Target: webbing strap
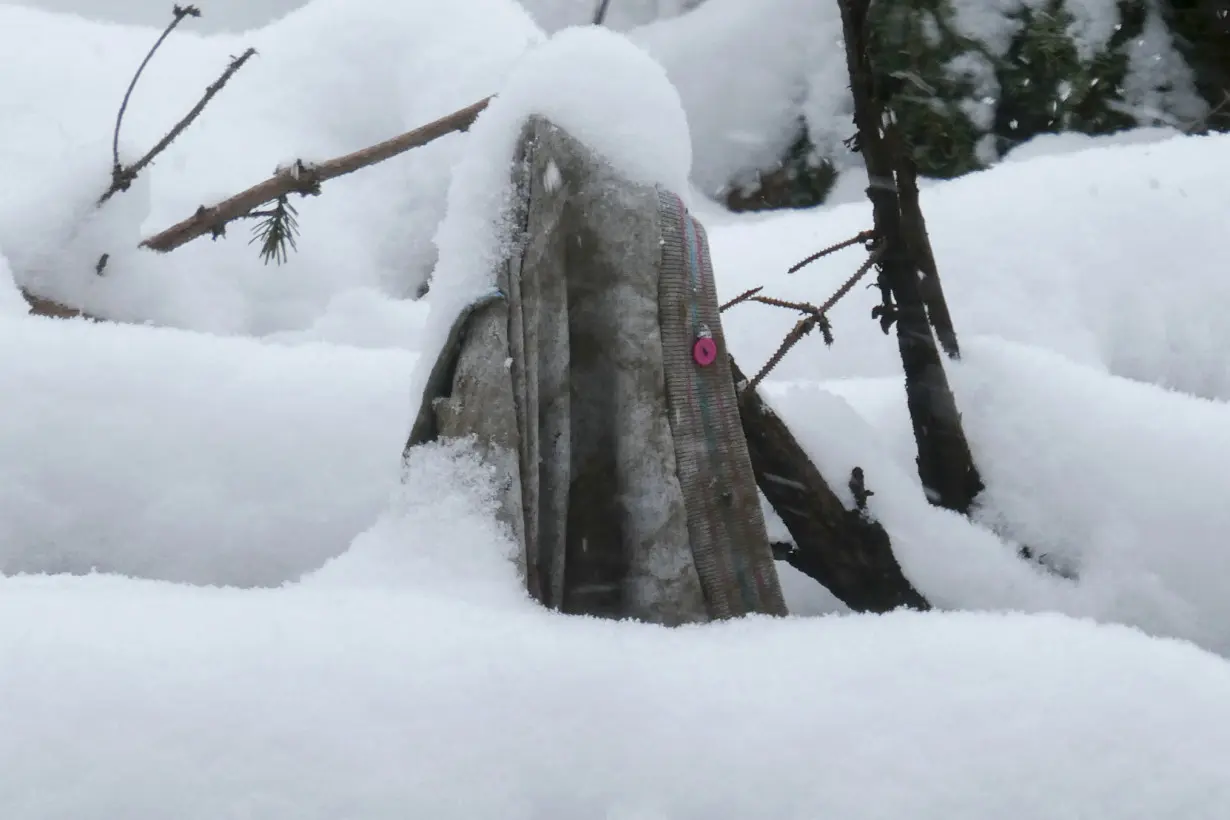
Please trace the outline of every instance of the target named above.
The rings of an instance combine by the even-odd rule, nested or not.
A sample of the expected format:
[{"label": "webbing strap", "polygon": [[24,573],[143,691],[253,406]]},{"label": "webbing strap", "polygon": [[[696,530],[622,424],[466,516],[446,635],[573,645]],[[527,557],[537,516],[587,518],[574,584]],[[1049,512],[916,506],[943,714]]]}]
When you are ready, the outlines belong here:
[{"label": "webbing strap", "polygon": [[[738,407],[720,317],[705,231],[675,194],[659,190],[659,216],[663,242],[659,302],[666,389],[679,480],[684,496],[691,549],[712,618],[734,617],[755,612],[782,615],[787,612],[771,554]],[[708,357],[695,355],[695,344],[704,337],[716,343],[716,358],[704,365]]]}]

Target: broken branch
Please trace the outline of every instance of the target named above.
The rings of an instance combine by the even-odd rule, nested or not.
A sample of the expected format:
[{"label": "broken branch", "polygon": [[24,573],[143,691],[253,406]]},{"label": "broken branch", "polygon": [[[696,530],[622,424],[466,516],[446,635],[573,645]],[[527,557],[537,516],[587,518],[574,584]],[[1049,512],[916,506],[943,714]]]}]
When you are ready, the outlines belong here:
[{"label": "broken branch", "polygon": [[894,555],[890,537],[882,525],[870,517],[864,504],[870,494],[860,468],[852,472],[850,486],[857,508],[847,510],[782,419],[773,412],[753,386],[742,384],[745,378],[732,357],[731,364],[742,424],[757,484],[790,533],[795,544],[778,548],[784,561],[822,584],[855,611],[886,612],[902,607],[926,611],[931,606],[905,576]]},{"label": "broken branch", "polygon": [[287,168],[280,168],[268,179],[214,206],[199,208],[195,214],[141,243],[141,247],[164,253],[171,251],[207,234],[217,237],[224,234],[226,226],[232,222],[246,217],[254,210],[265,204],[293,193],[304,195],[318,195],[321,183],[384,161],[414,148],[423,146],[449,134],[467,130],[493,98],[488,97],[433,122],[376,145],[318,164],[295,163]]}]

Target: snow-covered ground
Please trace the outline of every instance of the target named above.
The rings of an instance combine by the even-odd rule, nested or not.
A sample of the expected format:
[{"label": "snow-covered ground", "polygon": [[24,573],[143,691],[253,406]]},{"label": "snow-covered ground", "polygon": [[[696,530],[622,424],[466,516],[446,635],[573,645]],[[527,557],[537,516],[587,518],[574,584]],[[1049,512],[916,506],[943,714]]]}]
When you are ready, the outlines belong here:
[{"label": "snow-covered ground", "polygon": [[[0,5],[0,398],[0,817],[27,820],[407,817],[644,820],[783,818],[1217,818],[1230,817],[1230,635],[1230,511],[1230,372],[1223,243],[1230,206],[1230,137],[1185,138],[1154,131],[1111,140],[1041,139],[991,171],[926,188],[923,203],[965,355],[950,373],[987,490],[976,524],[928,506],[918,485],[894,342],[868,316],[875,292],[858,290],[833,311],[836,345],[805,339],[766,382],[766,392],[829,476],[861,465],[908,577],[947,613],[801,617],[841,609],[807,578],[785,576],[793,616],[677,630],[550,616],[520,593],[483,466],[461,446],[422,447],[399,484],[399,459],[418,380],[453,306],[485,285],[483,262],[499,251],[502,165],[519,118],[542,110],[594,143],[627,173],[680,186],[709,224],[720,288],[729,296],[762,283],[772,295],[821,301],[859,264],[856,250],[787,276],[796,259],[870,225],[865,202],[789,214],[734,217],[703,198],[703,178],[732,156],[701,147],[706,129],[728,134],[736,126],[694,93],[665,21],[631,37],[575,29],[549,41],[537,22],[509,0],[316,0],[249,36],[176,34],[139,86],[125,129],[125,156],[140,154],[247,43],[262,51],[138,185],[95,214],[92,203],[106,182],[115,103],[155,32]],[[471,130],[339,182],[301,204],[301,248],[284,267],[262,266],[242,230],[159,257],[135,249],[138,239],[262,178],[281,160],[345,154],[498,91],[502,96]],[[794,321],[786,312],[745,304],[726,315],[726,333],[744,369],[758,368]],[[159,327],[28,318],[12,280],[106,315]],[[1021,542],[1075,571],[1077,581],[1050,576],[1015,557]],[[438,280],[427,304],[404,299],[433,266]],[[92,270],[102,251],[113,258],[101,279]]]}]

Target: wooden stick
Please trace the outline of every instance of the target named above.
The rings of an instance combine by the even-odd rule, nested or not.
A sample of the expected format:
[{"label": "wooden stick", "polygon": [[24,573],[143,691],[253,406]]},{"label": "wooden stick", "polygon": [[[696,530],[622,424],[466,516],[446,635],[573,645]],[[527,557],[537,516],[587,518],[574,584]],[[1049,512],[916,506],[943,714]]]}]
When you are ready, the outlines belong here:
[{"label": "wooden stick", "polygon": [[847,510],[781,418],[769,408],[754,387],[744,384],[746,377],[731,358],[742,423],[757,484],[790,532],[795,545],[782,556],[790,565],[816,580],[853,609],[862,612],[886,612],[902,607],[926,611],[930,605],[905,576],[894,555],[888,532],[862,510],[867,494],[858,469],[850,483],[859,508]]},{"label": "wooden stick", "polygon": [[319,195],[321,183],[384,161],[414,148],[424,146],[448,134],[468,130],[493,97],[488,97],[433,122],[376,145],[318,164],[295,163],[292,167],[280,169],[268,179],[214,206],[200,208],[190,217],[142,242],[141,247],[164,253],[171,251],[207,234],[216,237],[224,234],[227,224],[244,217],[260,206],[292,193]]},{"label": "wooden stick", "polygon": [[100,318],[50,299],[43,298],[36,295],[24,288],[19,288],[29,307],[29,315],[66,319],[78,317],[94,321],[102,321]]}]

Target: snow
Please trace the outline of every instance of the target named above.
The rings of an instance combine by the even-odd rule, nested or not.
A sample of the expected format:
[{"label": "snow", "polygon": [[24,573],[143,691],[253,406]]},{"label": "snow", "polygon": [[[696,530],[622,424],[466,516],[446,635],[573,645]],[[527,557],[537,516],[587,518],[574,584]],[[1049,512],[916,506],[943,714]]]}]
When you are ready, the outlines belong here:
[{"label": "snow", "polygon": [[493,607],[368,589],[199,590],[97,577],[75,580],[36,578],[0,581],[0,641],[6,662],[0,670],[0,805],[13,820],[258,817],[271,818],[648,818],[672,820],[834,816],[856,820],[907,815],[925,820],[1053,817],[1218,819],[1229,806],[1230,666],[1190,646],[1053,616],[900,615],[733,623],[705,629],[676,630],[555,617],[525,607]]},{"label": "snow", "polygon": [[162,329],[93,325],[86,322],[5,318],[0,321],[0,340],[10,354],[0,358],[0,393],[6,397],[0,433],[0,572],[105,572],[203,584],[276,585],[315,568],[338,553],[383,510],[397,481],[407,416],[406,380],[414,366],[415,354],[312,344],[290,347]]},{"label": "snow", "polygon": [[24,314],[27,310],[27,306],[16,286],[8,263],[0,248],[0,315],[13,316]]},{"label": "snow", "polygon": [[[987,172],[923,187],[923,205],[964,354],[948,371],[987,490],[973,522],[927,505],[919,486],[895,343],[867,316],[876,293],[858,288],[832,311],[836,345],[804,339],[762,388],[848,504],[844,476],[860,465],[908,578],[943,612],[848,615],[829,592],[783,568],[791,616],[675,630],[546,614],[526,598],[495,505],[490,471],[464,442],[422,447],[400,462],[421,372],[458,304],[491,285],[515,137],[528,114],[547,114],[635,178],[680,189],[707,222],[722,295],[763,284],[770,295],[821,302],[861,261],[853,249],[787,276],[790,263],[871,225],[858,174],[843,175],[832,208],[737,217],[705,198],[726,169],[765,155],[801,114],[848,136],[845,90],[823,63],[841,52],[794,35],[786,18],[720,0],[679,18],[680,4],[627,1],[626,33],[556,27],[579,7],[522,7],[508,0],[314,0],[293,11],[253,2],[252,20],[288,15],[248,35],[176,33],[137,89],[121,148],[130,160],[163,134],[233,55],[251,43],[261,54],[133,188],[99,211],[92,205],[106,184],[115,104],[156,31],[0,5],[0,176],[0,554],[0,816],[17,820],[394,817],[661,820],[816,817],[1219,819],[1230,815],[1230,618],[1225,465],[1230,462],[1230,334],[1222,242],[1230,202],[1230,140],[1151,128],[1109,138],[1039,137]],[[301,206],[301,249],[283,268],[262,266],[242,233],[161,256],[135,250],[138,239],[261,179],[286,159],[336,157],[495,94],[473,129],[328,186]],[[760,367],[795,320],[785,311],[745,304],[725,315],[726,336],[745,371]],[[134,324],[24,317],[15,281]],[[735,21],[770,54],[707,51]],[[828,10],[767,0],[831,27]],[[1022,544],[1070,578],[1018,558]],[[734,63],[765,57],[768,71],[741,75]],[[434,268],[432,297],[405,299]],[[112,254],[103,278],[93,272],[100,252]]]},{"label": "snow", "polygon": [[[834,66],[844,70],[845,60],[840,38],[840,19],[836,3],[816,3],[809,0],[761,0],[755,4],[737,0],[709,0],[688,15],[661,21],[636,30],[631,36],[663,64],[682,97],[695,138],[696,165],[692,179],[700,190],[717,196],[745,171],[774,168],[800,132],[809,90],[809,69],[832,78]],[[810,103],[817,111],[837,104],[817,96]],[[837,84],[843,99],[849,95],[844,79]],[[849,132],[851,119],[847,116],[841,130]]]},{"label": "snow", "polygon": [[[699,4],[702,0],[610,0],[603,26],[619,31],[625,31],[662,19],[674,17]],[[519,0],[539,25],[549,32],[555,32],[568,27],[585,25],[592,22],[601,0]]]},{"label": "snow", "polygon": [[406,461],[402,481],[379,520],[354,540],[347,550],[304,578],[304,587],[379,589],[476,602],[486,606],[509,606],[524,609],[530,602],[516,570],[517,546],[495,517],[498,504],[495,469],[476,455],[470,441],[432,443],[415,448]]},{"label": "snow", "polygon": [[1015,146],[1001,157],[1003,162],[1015,162],[1045,156],[1051,156],[1079,152],[1091,148],[1106,146],[1140,144],[1162,142],[1180,135],[1180,131],[1174,128],[1162,126],[1138,128],[1112,134],[1094,136],[1070,132],[1054,134],[1040,134]]}]

